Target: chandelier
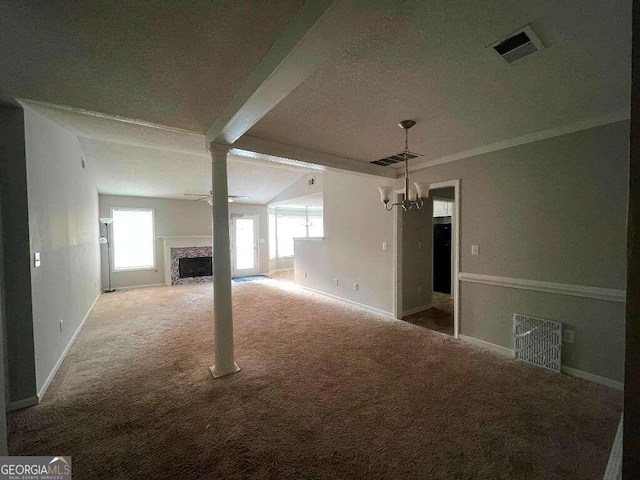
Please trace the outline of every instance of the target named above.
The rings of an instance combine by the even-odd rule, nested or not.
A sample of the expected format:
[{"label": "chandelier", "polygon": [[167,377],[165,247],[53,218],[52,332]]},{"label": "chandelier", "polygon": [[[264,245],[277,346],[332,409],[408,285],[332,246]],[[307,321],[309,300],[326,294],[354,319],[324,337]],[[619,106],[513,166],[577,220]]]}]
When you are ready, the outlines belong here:
[{"label": "chandelier", "polygon": [[402,155],[404,159],[405,169],[404,199],[402,202],[390,203],[393,190],[393,186],[378,187],[381,197],[387,211],[391,211],[394,206],[401,206],[405,212],[414,208],[418,209],[422,209],[424,205],[424,200],[429,196],[429,184],[424,182],[414,182],[414,188],[410,186],[408,164],[409,156],[410,152],[408,146],[408,130],[417,123],[412,120],[404,120],[398,124],[405,132],[405,147]]}]

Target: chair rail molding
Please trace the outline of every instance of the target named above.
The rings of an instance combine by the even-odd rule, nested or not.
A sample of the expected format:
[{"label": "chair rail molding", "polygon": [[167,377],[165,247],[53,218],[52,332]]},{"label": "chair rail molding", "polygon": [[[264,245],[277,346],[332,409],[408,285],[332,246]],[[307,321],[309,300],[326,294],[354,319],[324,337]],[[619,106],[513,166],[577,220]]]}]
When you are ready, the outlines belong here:
[{"label": "chair rail molding", "polygon": [[458,279],[463,282],[474,283],[519,289],[536,291],[561,295],[573,296],[622,303],[626,303],[626,292],[625,290],[561,283],[504,277],[461,272]]}]

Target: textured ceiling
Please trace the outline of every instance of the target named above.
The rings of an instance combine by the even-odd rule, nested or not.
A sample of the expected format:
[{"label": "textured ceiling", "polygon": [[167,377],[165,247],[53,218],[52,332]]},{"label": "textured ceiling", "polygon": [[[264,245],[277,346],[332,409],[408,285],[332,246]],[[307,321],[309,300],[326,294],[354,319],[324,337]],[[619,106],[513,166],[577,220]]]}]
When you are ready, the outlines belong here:
[{"label": "textured ceiling", "polygon": [[304,2],[304,0],[253,1],[219,0],[168,1],[162,0],[94,0],[90,1],[46,0],[29,1],[3,0],[0,4],[0,43],[0,94],[69,106],[142,120],[202,133],[208,129],[245,79],[269,49],[289,20]]},{"label": "textured ceiling", "polygon": [[[98,191],[103,194],[183,199],[185,193],[206,194],[211,190],[211,161],[207,154],[197,155],[175,152],[153,148],[135,146],[99,140],[80,138],[81,147],[95,179]],[[249,196],[247,200],[237,200],[241,203],[266,204],[272,199],[307,173],[306,171],[293,170],[264,162],[252,161],[231,157],[228,166],[229,195]]]},{"label": "textured ceiling", "polygon": [[[285,98],[247,133],[252,136],[368,162],[400,151],[404,137],[395,123],[409,117],[419,122],[411,131],[410,149],[425,155],[421,160],[429,160],[548,129],[629,109],[630,85],[631,1],[571,0],[476,0],[338,0],[341,7],[362,19],[362,27],[350,42],[334,52],[332,60]],[[75,107],[203,133],[209,127],[302,4],[304,0],[167,2],[158,0],[73,2],[58,0],[23,2],[7,0],[0,3],[0,59],[0,94]],[[41,114],[54,117],[83,138],[178,153],[199,156],[203,154],[204,137],[68,112],[53,114],[41,105]],[[510,66],[484,48],[529,23],[547,48]],[[125,154],[110,152],[124,163]],[[174,172],[167,159],[159,163]],[[133,154],[125,161],[138,162]]]},{"label": "textured ceiling", "polygon": [[271,206],[280,207],[293,207],[297,208],[312,207],[323,207],[323,192],[318,192],[313,194],[293,198],[277,202],[270,203]]},{"label": "textured ceiling", "polygon": [[[103,194],[184,199],[184,193],[207,194],[211,188],[211,157],[204,147],[205,143],[203,135],[169,131],[153,127],[138,125],[71,111],[49,105],[45,106],[28,102],[21,102],[24,108],[33,110],[78,135],[83,154],[95,179],[98,191]],[[230,155],[228,165],[229,194],[233,195],[248,196],[247,200],[237,200],[241,203],[265,204],[307,173],[307,169]]]},{"label": "textured ceiling", "polygon": [[[371,20],[373,24],[383,18],[388,28],[370,29],[353,55],[342,55],[330,65],[307,80],[249,131],[249,135],[365,161],[374,160],[402,150],[404,137],[396,123],[405,118],[419,121],[411,131],[410,146],[427,160],[628,108],[630,92],[631,1],[603,2],[599,0],[562,1],[550,0],[516,1],[510,0],[446,1],[406,0]],[[511,65],[507,65],[484,48],[529,23],[548,48]]]}]

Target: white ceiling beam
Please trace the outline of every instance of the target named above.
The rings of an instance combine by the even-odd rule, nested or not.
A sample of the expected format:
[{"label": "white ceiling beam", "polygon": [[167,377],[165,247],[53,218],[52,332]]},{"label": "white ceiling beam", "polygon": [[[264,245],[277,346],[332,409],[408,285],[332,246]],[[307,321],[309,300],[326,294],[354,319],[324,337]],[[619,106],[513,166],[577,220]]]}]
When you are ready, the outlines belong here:
[{"label": "white ceiling beam", "polygon": [[396,179],[396,169],[389,167],[378,166],[370,163],[346,158],[271,141],[244,135],[234,144],[231,153],[237,155],[278,163],[320,170],[347,171],[392,179]]},{"label": "white ceiling beam", "polygon": [[307,78],[328,60],[342,44],[354,35],[353,28],[345,28],[347,23],[336,21],[334,17],[339,14],[334,7],[337,0],[308,0],[289,23],[256,68],[247,79],[227,106],[206,133],[207,149],[212,142],[231,145]]}]

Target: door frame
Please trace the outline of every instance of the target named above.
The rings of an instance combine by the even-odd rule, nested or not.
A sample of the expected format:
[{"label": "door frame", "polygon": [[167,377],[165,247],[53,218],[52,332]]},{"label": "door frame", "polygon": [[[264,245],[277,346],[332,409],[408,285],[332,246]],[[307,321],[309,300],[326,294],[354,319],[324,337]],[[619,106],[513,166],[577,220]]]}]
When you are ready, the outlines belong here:
[{"label": "door frame", "polygon": [[249,276],[247,275],[237,275],[236,262],[236,234],[235,221],[238,219],[245,219],[250,218],[254,220],[254,265],[255,275],[259,274],[260,270],[260,261],[259,230],[259,214],[233,214],[230,216],[231,220],[231,256],[232,278],[235,278],[241,276]]},{"label": "door frame", "polygon": [[[454,303],[454,332],[453,337],[458,339],[460,332],[460,281],[459,277],[460,269],[460,216],[461,182],[460,178],[434,183],[429,186],[430,191],[436,189],[446,187],[454,187],[455,191],[455,202],[452,220],[453,225],[452,240],[453,241],[452,250],[454,258],[453,261],[452,290]],[[393,257],[393,281],[394,285],[393,292],[393,313],[395,318],[400,320],[402,316],[402,215],[399,214],[399,208],[394,208],[394,244],[395,254]],[[394,191],[394,201],[398,202],[398,196],[404,194],[404,189],[399,189]]]}]

